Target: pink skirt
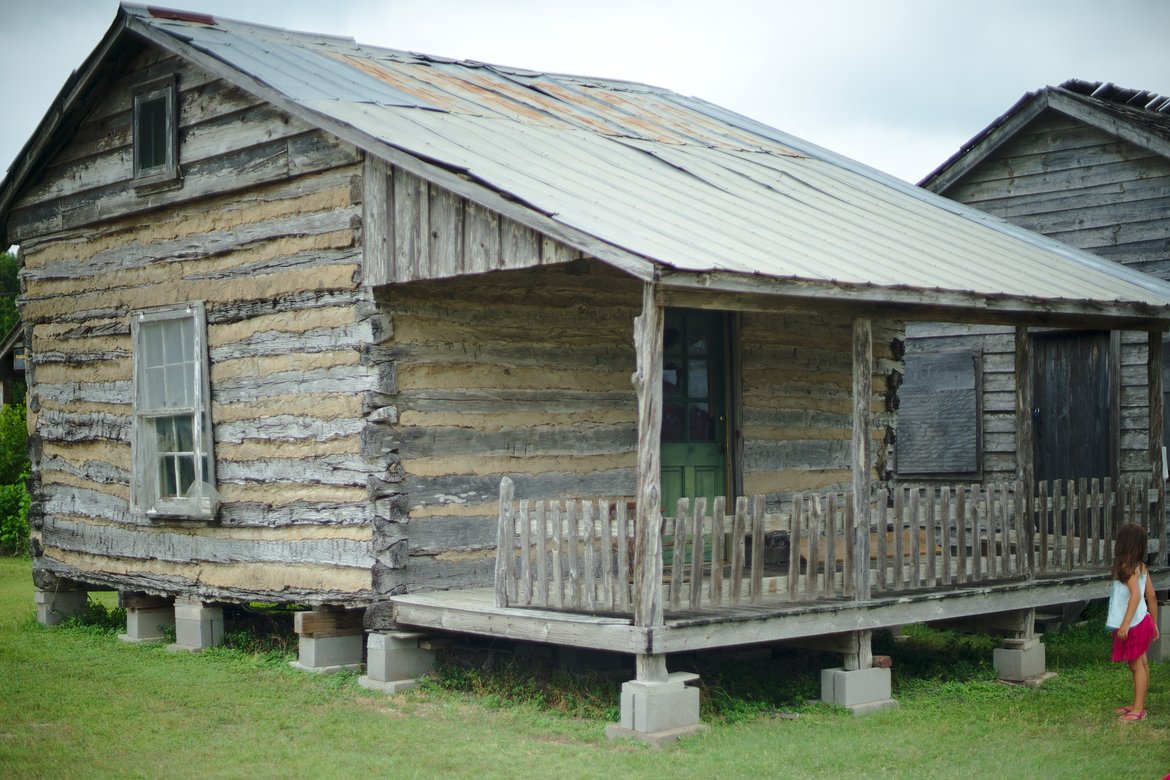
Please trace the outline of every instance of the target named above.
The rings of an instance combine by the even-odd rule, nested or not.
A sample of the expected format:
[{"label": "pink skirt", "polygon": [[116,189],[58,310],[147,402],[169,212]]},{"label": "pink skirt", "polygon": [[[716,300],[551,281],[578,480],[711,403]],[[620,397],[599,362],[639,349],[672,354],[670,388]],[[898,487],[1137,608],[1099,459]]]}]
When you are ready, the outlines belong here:
[{"label": "pink skirt", "polygon": [[1116,629],[1113,633],[1112,655],[1111,660],[1117,662],[1129,662],[1137,659],[1146,653],[1154,637],[1154,622],[1148,613],[1137,625],[1131,627],[1125,640],[1119,640]]}]

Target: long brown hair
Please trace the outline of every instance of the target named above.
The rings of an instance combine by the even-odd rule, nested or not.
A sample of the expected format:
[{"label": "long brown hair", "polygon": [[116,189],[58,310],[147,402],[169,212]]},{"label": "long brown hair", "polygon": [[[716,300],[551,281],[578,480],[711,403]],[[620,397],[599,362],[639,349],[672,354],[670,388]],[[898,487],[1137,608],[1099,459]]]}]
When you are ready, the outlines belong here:
[{"label": "long brown hair", "polygon": [[1147,532],[1142,526],[1132,523],[1125,523],[1119,529],[1116,537],[1114,558],[1112,568],[1112,576],[1116,581],[1127,582],[1138,569],[1146,555],[1147,547]]}]

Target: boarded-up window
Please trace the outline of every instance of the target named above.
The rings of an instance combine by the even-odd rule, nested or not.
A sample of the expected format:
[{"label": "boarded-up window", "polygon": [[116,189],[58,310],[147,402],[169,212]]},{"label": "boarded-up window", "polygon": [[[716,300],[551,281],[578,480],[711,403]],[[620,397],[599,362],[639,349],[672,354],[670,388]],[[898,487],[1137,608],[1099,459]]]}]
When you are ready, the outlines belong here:
[{"label": "boarded-up window", "polygon": [[981,468],[980,396],[981,355],[977,351],[907,353],[905,362],[906,372],[899,394],[898,427],[896,441],[896,463],[898,476],[949,474],[977,474]]}]

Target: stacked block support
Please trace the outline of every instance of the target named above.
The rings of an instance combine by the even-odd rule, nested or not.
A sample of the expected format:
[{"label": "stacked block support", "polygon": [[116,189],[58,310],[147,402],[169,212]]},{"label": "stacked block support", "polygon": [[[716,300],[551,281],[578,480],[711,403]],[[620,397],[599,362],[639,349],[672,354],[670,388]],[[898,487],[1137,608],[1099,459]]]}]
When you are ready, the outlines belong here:
[{"label": "stacked block support", "polygon": [[36,589],[34,596],[37,618],[40,624],[47,626],[54,626],[72,617],[82,616],[86,611],[88,606],[88,592],[84,590]]},{"label": "stacked block support", "polygon": [[358,679],[361,685],[368,688],[393,693],[411,689],[417,684],[417,678],[431,671],[434,667],[435,653],[426,647],[426,635],[420,633],[400,631],[370,632],[367,641],[367,674]]},{"label": "stacked block support", "polygon": [[169,648],[175,650],[198,651],[222,644],[224,636],[224,619],[222,607],[204,604],[199,598],[180,597],[175,600],[174,610],[176,642]]},{"label": "stacked block support", "polygon": [[295,613],[294,628],[298,635],[298,660],[289,663],[291,667],[311,672],[330,674],[342,671],[358,671],[362,670],[363,640],[363,610],[327,609]]}]

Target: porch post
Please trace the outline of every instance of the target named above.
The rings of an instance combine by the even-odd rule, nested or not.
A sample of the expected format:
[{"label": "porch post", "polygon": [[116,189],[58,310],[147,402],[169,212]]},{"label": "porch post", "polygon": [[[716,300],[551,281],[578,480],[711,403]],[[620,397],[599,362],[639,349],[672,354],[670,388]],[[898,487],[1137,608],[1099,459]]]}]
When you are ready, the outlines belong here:
[{"label": "porch post", "polygon": [[[872,324],[868,318],[854,318],[852,325],[852,484],[854,526],[852,539],[854,595],[856,601],[869,600],[871,593],[869,560],[870,502],[872,471],[871,446],[872,418],[872,379],[873,371]],[[893,686],[889,667],[875,667],[873,663],[871,630],[852,631],[843,638],[843,667],[822,670],[821,680],[822,700],[843,706],[858,715],[897,706],[891,695]],[[884,527],[877,532],[886,533]]]},{"label": "porch post", "polygon": [[[643,285],[643,306],[641,315],[636,318],[634,330],[637,370],[633,378],[638,396],[638,415],[636,525],[634,560],[634,625],[642,627],[663,626],[661,532],[661,476],[660,449],[662,414],[663,328],[663,309],[656,299],[656,287],[652,282]],[[639,673],[644,664],[639,663]]]},{"label": "porch post", "polygon": [[1150,465],[1152,473],[1152,483],[1157,492],[1157,496],[1152,529],[1159,541],[1158,563],[1164,563],[1167,559],[1165,524],[1166,482],[1163,476],[1163,464],[1162,453],[1164,434],[1163,382],[1162,331],[1151,329],[1148,333],[1148,392],[1149,424],[1148,428]]},{"label": "porch post", "polygon": [[[662,390],[664,314],[653,282],[643,285],[643,310],[633,323],[637,367],[632,379],[638,394],[638,426],[634,568],[633,574],[634,626],[650,628],[664,625],[662,594],[661,505],[661,474],[660,451],[662,415]],[[684,673],[668,674],[665,653],[638,653],[636,657],[636,679],[622,685],[619,724],[611,724],[606,731],[608,738],[634,738],[655,746],[707,728],[699,722],[699,690],[686,684],[698,678],[696,674]]]},{"label": "porch post", "polygon": [[858,601],[868,600],[871,594],[869,558],[871,467],[872,394],[873,357],[871,320],[864,318],[855,318],[852,327],[853,360],[852,480],[854,525],[852,542],[853,552],[854,598]]},{"label": "porch post", "polygon": [[1034,528],[1033,524],[1035,495],[1034,436],[1032,410],[1034,402],[1034,395],[1030,338],[1027,326],[1017,326],[1015,330],[1015,357],[1016,465],[1016,479],[1023,492],[1022,501],[1023,517],[1026,523],[1027,571],[1029,577],[1034,576],[1036,568],[1033,540]]}]

